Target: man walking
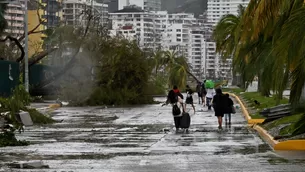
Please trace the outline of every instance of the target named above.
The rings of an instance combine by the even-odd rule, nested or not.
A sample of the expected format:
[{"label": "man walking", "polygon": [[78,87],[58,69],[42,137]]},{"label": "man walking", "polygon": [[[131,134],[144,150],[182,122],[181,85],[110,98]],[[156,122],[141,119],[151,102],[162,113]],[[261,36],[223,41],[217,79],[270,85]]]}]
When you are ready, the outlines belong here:
[{"label": "man walking", "polygon": [[212,104],[212,100],[215,94],[215,92],[214,88],[209,88],[207,89],[206,100],[207,102],[206,103],[208,107],[208,110],[211,110]]}]

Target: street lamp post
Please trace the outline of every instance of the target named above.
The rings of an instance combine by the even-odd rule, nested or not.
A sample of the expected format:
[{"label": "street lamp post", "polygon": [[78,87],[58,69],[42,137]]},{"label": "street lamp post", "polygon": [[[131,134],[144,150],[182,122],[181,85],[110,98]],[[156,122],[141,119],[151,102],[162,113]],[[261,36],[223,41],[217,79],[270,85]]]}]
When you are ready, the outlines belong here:
[{"label": "street lamp post", "polygon": [[28,10],[27,12],[28,6],[28,0],[25,0],[25,9],[24,7],[25,11],[24,17],[25,23],[24,29],[25,39],[25,49],[24,66],[24,73],[25,89],[28,93],[29,91],[29,74],[28,57]]}]

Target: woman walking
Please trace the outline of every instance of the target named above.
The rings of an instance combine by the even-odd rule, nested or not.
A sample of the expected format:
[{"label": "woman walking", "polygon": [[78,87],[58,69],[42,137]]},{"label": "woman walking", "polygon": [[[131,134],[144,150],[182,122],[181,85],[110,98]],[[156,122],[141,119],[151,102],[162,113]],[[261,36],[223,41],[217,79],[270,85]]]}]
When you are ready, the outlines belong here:
[{"label": "woman walking", "polygon": [[215,113],[216,118],[217,116],[218,122],[218,129],[222,130],[222,119],[224,116],[224,114],[228,106],[228,101],[226,96],[222,94],[222,90],[220,89],[216,89],[216,94],[213,98],[213,102],[212,102]]},{"label": "woman walking", "polygon": [[193,103],[193,96],[192,98],[193,92],[192,90],[189,86],[188,84],[186,87],[186,100],[185,104],[186,102],[185,109],[187,104],[191,104],[193,108],[194,112],[195,115],[195,107]]}]

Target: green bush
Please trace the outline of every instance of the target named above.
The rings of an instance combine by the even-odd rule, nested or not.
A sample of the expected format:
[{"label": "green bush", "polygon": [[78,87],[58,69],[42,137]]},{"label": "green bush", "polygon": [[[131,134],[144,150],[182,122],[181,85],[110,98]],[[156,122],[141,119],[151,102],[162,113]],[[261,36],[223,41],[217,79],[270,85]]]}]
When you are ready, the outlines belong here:
[{"label": "green bush", "polygon": [[52,123],[55,121],[52,119],[42,114],[36,110],[27,108],[26,106],[30,105],[31,100],[32,100],[28,92],[26,92],[23,86],[17,86],[13,91],[13,93],[11,97],[7,98],[1,98],[0,96],[0,102],[1,106],[0,109],[0,113],[5,112],[10,112],[9,118],[7,118],[8,122],[17,126],[19,125],[15,117],[15,114],[20,112],[20,110],[27,111],[30,115],[35,125],[36,124],[43,124]]},{"label": "green bush", "polygon": [[13,132],[5,132],[0,134],[0,147],[11,146],[24,146],[29,145],[29,142],[25,141],[23,141],[17,140]]},{"label": "green bush", "polygon": [[109,41],[108,45],[109,47],[101,52],[103,55],[96,60],[102,65],[95,68],[97,74],[96,81],[96,87],[90,97],[86,102],[89,105],[95,105],[114,104],[118,105],[131,104],[143,104],[148,103],[145,101],[152,101],[152,98],[145,96],[145,90],[149,82],[150,75],[151,73],[151,69],[148,63],[148,59],[144,53],[137,45],[135,42],[131,42],[123,39],[124,40],[113,40],[114,42]]}]

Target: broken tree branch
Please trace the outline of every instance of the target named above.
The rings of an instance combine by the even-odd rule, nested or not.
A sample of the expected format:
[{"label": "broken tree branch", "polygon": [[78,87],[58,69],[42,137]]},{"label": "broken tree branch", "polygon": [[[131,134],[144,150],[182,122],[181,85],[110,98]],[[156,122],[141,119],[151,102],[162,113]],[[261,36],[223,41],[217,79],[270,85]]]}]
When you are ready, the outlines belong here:
[{"label": "broken tree branch", "polygon": [[20,57],[15,61],[18,62],[18,63],[22,61],[25,55],[25,54],[24,50],[22,46],[18,40],[18,39],[11,36],[6,36],[6,38],[2,39],[0,39],[0,42],[6,42],[7,40],[11,40],[10,41],[15,43],[18,47],[20,49],[21,53]]},{"label": "broken tree branch", "polygon": [[[71,60],[64,66],[62,70],[61,70],[57,73],[50,79],[46,80],[39,84],[36,88],[42,88],[48,85],[53,82],[57,79],[64,75],[74,64],[77,58],[78,53],[79,53],[81,48],[83,44],[80,44],[77,48],[77,50],[72,56]],[[81,39],[82,40],[84,40],[86,37],[89,31],[91,21],[93,18],[93,17],[92,13],[89,13],[88,16],[88,21],[83,35]]]},{"label": "broken tree branch", "polygon": [[[40,31],[36,31],[42,24],[42,23],[46,21],[46,19],[41,19],[39,12],[39,9],[37,9],[37,14],[39,22],[33,29],[28,32],[28,36],[29,35],[37,33],[40,33],[44,31],[46,30]],[[25,33],[20,37],[19,36],[18,40],[20,43],[24,38],[25,40]]]},{"label": "broken tree branch", "polygon": [[34,56],[30,59],[29,60],[29,67],[33,66],[35,64],[41,60],[49,54],[53,52],[59,48],[52,48],[50,49],[39,53],[39,54]]}]

